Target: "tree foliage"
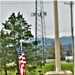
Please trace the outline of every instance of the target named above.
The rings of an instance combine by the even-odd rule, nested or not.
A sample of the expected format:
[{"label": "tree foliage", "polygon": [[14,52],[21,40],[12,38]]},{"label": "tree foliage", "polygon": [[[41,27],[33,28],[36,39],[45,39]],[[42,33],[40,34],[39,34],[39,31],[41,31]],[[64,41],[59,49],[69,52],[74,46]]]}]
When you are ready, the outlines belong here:
[{"label": "tree foliage", "polygon": [[33,37],[33,35],[31,33],[31,25],[29,25],[25,19],[24,20],[22,13],[21,15],[19,11],[17,15],[15,13],[11,13],[13,14],[9,16],[11,17],[7,18],[9,19],[4,22],[6,23],[2,23],[5,29],[10,31],[11,38],[12,37],[16,36],[15,37],[15,39],[18,40],[23,39],[28,40],[28,39]]},{"label": "tree foliage", "polygon": [[9,54],[7,53],[8,51],[7,47],[6,47],[9,42],[8,41],[9,39],[5,37],[8,37],[9,36],[8,33],[4,33],[3,29],[2,31],[1,29],[0,42],[0,57],[1,61],[2,65],[1,63],[2,67],[4,67],[5,75],[7,75],[7,70],[6,65],[9,60],[7,56]]},{"label": "tree foliage", "polygon": [[[9,62],[16,62],[18,65],[18,51],[17,51],[19,47],[19,41],[22,39],[25,41],[30,39],[34,37],[33,36],[31,32],[31,25],[29,25],[25,19],[24,20],[22,13],[21,15],[19,11],[17,14],[13,13],[9,16],[7,20],[3,23],[1,24],[4,26],[1,32],[1,37],[6,40],[4,40],[5,46],[4,52],[5,50],[7,54],[7,57],[5,57],[9,59],[8,63]],[[24,45],[25,47],[29,45]],[[7,45],[7,50],[6,48]],[[27,56],[29,56],[28,54]],[[7,35],[4,35],[5,34]],[[3,48],[3,45],[2,46]]]},{"label": "tree foliage", "polygon": [[[13,13],[9,16],[7,20],[3,23],[1,24],[4,26],[1,32],[1,35],[4,45],[5,43],[4,47],[6,48],[2,49],[7,53],[5,54],[6,60],[6,65],[7,63],[16,62],[16,63],[18,67],[18,51],[20,43],[21,38],[23,40],[24,40],[23,44],[23,48],[25,55],[27,63],[28,64],[32,64],[33,66],[35,62],[38,62],[39,58],[41,61],[41,56],[40,59],[38,55],[37,58],[35,53],[37,52],[35,49],[35,45],[39,44],[41,42],[37,41],[36,41],[32,43],[26,43],[25,41],[33,38],[33,36],[31,32],[31,25],[29,25],[25,19],[24,20],[22,13],[21,15],[19,11],[17,14]],[[18,68],[17,66],[17,70],[18,72]],[[2,46],[3,48],[3,43]]]},{"label": "tree foliage", "polygon": [[[51,46],[52,47],[49,47],[48,51],[47,54],[48,52],[48,57],[51,58],[55,58],[55,43],[53,42]],[[64,48],[60,43],[60,53],[61,59],[64,59],[65,53],[64,52]]]}]

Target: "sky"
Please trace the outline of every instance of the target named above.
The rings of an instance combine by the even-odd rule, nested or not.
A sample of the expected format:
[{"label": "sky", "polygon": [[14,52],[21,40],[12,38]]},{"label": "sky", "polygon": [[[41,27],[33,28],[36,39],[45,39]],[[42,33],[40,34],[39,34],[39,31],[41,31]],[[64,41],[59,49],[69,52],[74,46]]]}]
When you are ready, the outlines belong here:
[{"label": "sky", "polygon": [[[28,24],[31,24],[32,25],[31,30],[33,35],[35,35],[35,16],[31,16],[31,13],[35,12],[35,0],[0,0],[0,17],[1,15],[0,20],[0,30],[2,27],[2,23],[4,23],[13,12],[18,13],[20,11],[22,15],[23,13],[24,18],[27,20]],[[61,1],[63,0],[58,0],[58,13],[59,27],[59,34],[60,38],[62,36],[70,36],[71,34],[71,18],[70,9],[70,5],[68,4],[64,4],[65,2],[70,3],[71,0],[65,0]],[[44,0],[44,11],[48,13],[47,14],[45,17],[45,21],[46,33],[46,37],[51,38],[55,37],[54,36],[54,32],[55,34],[54,29],[54,7],[53,0]],[[74,9],[75,9],[75,5],[73,5],[73,18],[75,19],[75,15],[74,14],[75,10]],[[74,28],[75,29],[75,24],[73,20],[74,25],[73,26]],[[74,29],[74,32],[75,32],[75,30]],[[39,9],[39,6],[38,7]]]}]

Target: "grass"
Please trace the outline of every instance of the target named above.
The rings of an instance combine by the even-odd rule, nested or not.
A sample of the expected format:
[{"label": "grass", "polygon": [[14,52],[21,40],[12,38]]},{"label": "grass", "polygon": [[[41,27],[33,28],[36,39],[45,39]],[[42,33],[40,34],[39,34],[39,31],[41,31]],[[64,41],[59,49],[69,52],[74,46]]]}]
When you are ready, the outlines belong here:
[{"label": "grass", "polygon": [[[44,74],[49,71],[54,71],[55,69],[55,65],[54,61],[51,61],[47,63],[43,66],[41,68],[39,65],[36,69],[36,70],[31,71],[33,70],[29,71],[26,69],[26,71],[27,75],[38,75],[38,71],[41,70],[42,70],[43,74]],[[61,70],[71,70],[69,71],[73,72],[73,63],[72,62],[66,63],[68,62],[63,62],[62,60],[61,66]],[[16,74],[16,70],[12,69],[7,71],[8,73],[8,75],[15,75]],[[2,75],[4,75],[4,73],[2,71]]]},{"label": "grass", "polygon": [[61,69],[64,70],[70,70],[72,73],[73,75],[73,63],[71,62],[69,63],[62,63],[61,65]]},{"label": "grass", "polygon": [[[55,71],[55,62],[53,61],[51,61],[47,63],[46,62],[45,67],[44,65],[41,69],[43,71],[43,75],[44,74],[49,71]],[[69,62],[66,62],[62,61],[61,64],[61,69],[62,71],[69,70],[73,73],[73,63],[71,62],[67,63]],[[37,69],[39,70],[40,68]]]},{"label": "grass", "polygon": [[[73,74],[73,62],[68,62],[70,63],[62,61],[61,64],[61,70],[63,71],[70,70]],[[43,65],[44,68],[43,74],[44,72],[44,74],[49,71],[55,71],[55,65],[54,61],[51,61],[44,66]]]}]

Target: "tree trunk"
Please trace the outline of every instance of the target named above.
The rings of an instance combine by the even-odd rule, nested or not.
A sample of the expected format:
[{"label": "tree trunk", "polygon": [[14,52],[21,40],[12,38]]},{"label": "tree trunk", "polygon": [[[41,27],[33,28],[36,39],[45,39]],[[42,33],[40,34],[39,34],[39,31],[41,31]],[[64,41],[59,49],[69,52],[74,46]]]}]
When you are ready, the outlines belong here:
[{"label": "tree trunk", "polygon": [[3,62],[4,60],[4,69],[5,75],[7,75],[6,63],[5,54],[5,50],[3,50],[4,58]]},{"label": "tree trunk", "polygon": [[5,61],[4,63],[4,67],[5,75],[7,75],[6,63]]}]

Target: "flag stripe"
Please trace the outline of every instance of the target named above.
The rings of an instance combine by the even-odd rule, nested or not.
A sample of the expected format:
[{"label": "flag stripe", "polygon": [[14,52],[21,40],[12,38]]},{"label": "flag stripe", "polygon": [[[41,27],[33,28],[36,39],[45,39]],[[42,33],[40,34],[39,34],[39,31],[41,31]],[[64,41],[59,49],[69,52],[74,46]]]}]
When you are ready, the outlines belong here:
[{"label": "flag stripe", "polygon": [[21,47],[20,47],[18,51],[19,61],[19,65],[20,75],[26,75],[25,69],[26,65],[26,59]]}]

